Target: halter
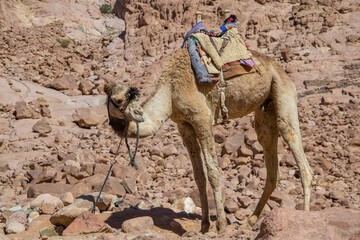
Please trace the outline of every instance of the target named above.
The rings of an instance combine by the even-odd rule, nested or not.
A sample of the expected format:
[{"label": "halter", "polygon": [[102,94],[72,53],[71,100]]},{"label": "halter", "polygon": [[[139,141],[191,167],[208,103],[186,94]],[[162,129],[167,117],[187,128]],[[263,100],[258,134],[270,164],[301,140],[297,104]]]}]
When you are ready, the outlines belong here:
[{"label": "halter", "polygon": [[120,106],[114,102],[112,98],[109,96],[108,95],[107,107],[109,119],[109,125],[113,125],[112,119],[110,113],[109,107],[110,101],[114,106],[114,107],[122,113],[124,113],[126,109],[132,100],[137,98],[139,95],[139,91],[137,88],[131,87],[127,90],[126,94],[126,98],[125,103],[121,106]]},{"label": "halter", "polygon": [[108,96],[107,106],[109,109],[109,102],[110,102],[122,113],[124,113],[126,109],[131,101],[131,100],[136,99],[139,95],[139,91],[138,89],[134,87],[130,87],[127,91],[126,94],[126,98],[125,103],[121,106],[120,106],[114,102],[110,96]]},{"label": "halter", "polygon": [[129,104],[132,99],[130,99],[128,98],[122,106],[120,106],[114,102],[110,96],[108,98],[108,108],[109,106],[109,102],[111,102],[116,108],[118,110],[122,113],[124,113]]}]

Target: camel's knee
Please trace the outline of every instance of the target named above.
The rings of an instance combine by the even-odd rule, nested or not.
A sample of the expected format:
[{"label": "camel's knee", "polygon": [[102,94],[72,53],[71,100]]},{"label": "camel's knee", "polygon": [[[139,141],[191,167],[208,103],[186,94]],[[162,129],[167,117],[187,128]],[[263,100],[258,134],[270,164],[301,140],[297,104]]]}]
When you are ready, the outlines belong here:
[{"label": "camel's knee", "polygon": [[211,166],[213,167],[208,167],[208,179],[212,188],[215,189],[219,188],[220,186],[220,182],[221,176],[220,178],[220,173],[219,169],[215,166]]},{"label": "camel's knee", "polygon": [[283,136],[284,140],[289,144],[294,143],[295,141],[295,137],[293,129],[290,126],[287,122],[281,119],[279,119],[277,124],[282,136]]}]

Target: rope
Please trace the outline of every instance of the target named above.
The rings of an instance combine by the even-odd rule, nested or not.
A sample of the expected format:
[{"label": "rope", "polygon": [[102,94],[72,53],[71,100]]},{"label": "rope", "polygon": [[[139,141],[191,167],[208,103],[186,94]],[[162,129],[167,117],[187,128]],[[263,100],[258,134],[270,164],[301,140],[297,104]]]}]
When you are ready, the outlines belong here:
[{"label": "rope", "polygon": [[133,166],[137,171],[138,169],[138,167],[135,161],[135,157],[137,152],[139,139],[139,125],[140,124],[136,123],[137,129],[137,136],[135,148],[133,156],[132,155],[130,147],[128,143],[127,136],[127,132],[126,130],[126,135],[125,140],[129,155],[130,159],[131,166]]},{"label": "rope", "polygon": [[[134,152],[134,154],[132,155],[130,147],[128,143],[127,136],[127,131],[129,124],[127,124],[127,126],[125,129],[125,138],[126,146],[127,146],[130,159],[131,166],[133,166],[137,171],[138,167],[135,161],[135,157],[137,152],[139,139],[139,125],[140,124],[136,123],[137,129],[137,135],[136,144]],[[94,213],[99,199],[107,181],[113,166],[116,162],[115,160],[119,153],[120,147],[123,139],[122,138],[119,144],[115,155],[112,161],[108,172],[100,191],[98,196],[93,207],[92,212],[93,213]]]},{"label": "rope", "polygon": [[114,166],[116,157],[118,156],[119,150],[123,139],[122,138],[119,144],[115,155],[112,161],[111,160],[111,164],[109,170],[102,186],[98,196],[93,207],[92,212],[93,214],[95,211],[95,209],[96,207],[101,194],[105,186],[107,180],[111,171],[113,166]]}]

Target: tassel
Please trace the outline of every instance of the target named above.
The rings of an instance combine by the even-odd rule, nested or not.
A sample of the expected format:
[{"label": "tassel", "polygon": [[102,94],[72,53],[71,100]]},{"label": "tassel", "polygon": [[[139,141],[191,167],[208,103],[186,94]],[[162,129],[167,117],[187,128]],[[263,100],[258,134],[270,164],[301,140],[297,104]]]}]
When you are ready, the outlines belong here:
[{"label": "tassel", "polygon": [[132,100],[137,98],[138,96],[139,98],[140,93],[138,89],[139,88],[131,87],[130,87],[127,92],[126,95],[127,99],[131,101]]}]

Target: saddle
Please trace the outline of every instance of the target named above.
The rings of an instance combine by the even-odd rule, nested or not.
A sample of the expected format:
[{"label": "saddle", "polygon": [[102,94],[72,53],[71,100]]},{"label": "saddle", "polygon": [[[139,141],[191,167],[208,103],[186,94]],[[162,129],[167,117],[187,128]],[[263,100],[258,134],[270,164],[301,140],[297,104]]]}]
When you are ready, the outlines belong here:
[{"label": "saddle", "polygon": [[250,59],[252,56],[251,52],[248,50],[246,45],[244,41],[241,37],[236,28],[232,28],[227,31],[220,37],[211,37],[205,34],[201,33],[195,33],[190,35],[197,39],[198,49],[200,55],[203,63],[209,73],[213,75],[214,81],[219,79],[220,72],[222,69],[224,80],[230,79],[230,78],[244,74],[255,72],[255,68],[244,64],[239,60],[244,59]]}]

